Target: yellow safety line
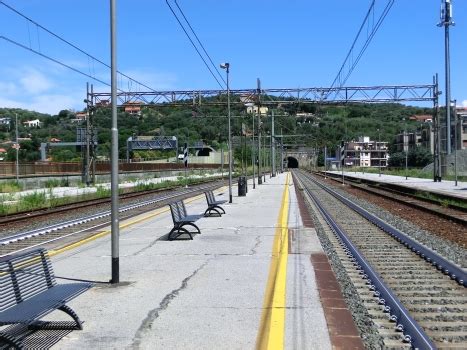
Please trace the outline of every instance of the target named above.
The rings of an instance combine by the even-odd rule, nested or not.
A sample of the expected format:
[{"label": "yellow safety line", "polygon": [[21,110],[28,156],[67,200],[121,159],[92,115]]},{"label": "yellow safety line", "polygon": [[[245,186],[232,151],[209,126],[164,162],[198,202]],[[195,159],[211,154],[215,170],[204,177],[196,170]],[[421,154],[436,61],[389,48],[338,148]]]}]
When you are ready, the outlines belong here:
[{"label": "yellow safety line", "polygon": [[[55,250],[49,250],[49,256],[54,256],[74,248],[76,248],[82,245],[95,240],[99,238],[103,237],[111,233],[111,230],[106,230],[98,233],[89,237]],[[162,209],[158,208],[154,213],[140,217],[134,220],[130,221],[125,221],[125,223],[119,225],[120,229],[128,227],[138,223],[152,218],[161,214],[169,211],[169,209],[167,208]],[[187,199],[186,202],[189,203],[196,200],[201,198],[203,196],[198,194],[197,196]]]},{"label": "yellow safety line", "polygon": [[268,281],[266,287],[263,309],[256,345],[256,348],[261,350],[270,349],[284,349],[284,336],[286,301],[286,282],[288,251],[288,223],[289,201],[289,174],[287,174],[285,188],[283,193],[281,206],[277,223],[273,245],[272,255]]}]

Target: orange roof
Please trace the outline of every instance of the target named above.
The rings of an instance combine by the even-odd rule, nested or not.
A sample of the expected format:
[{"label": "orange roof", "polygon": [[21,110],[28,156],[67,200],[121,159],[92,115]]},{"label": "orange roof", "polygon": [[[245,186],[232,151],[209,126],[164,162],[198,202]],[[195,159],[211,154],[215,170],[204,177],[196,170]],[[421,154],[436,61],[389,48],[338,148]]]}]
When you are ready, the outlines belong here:
[{"label": "orange roof", "polygon": [[431,115],[414,115],[409,118],[412,120],[416,120],[421,121],[432,120],[433,118],[433,116]]}]

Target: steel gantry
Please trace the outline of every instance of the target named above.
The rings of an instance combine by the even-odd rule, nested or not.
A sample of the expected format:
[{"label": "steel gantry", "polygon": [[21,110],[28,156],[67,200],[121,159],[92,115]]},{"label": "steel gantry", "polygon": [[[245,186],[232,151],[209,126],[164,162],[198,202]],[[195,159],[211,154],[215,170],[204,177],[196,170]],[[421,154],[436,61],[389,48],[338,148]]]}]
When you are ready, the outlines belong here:
[{"label": "steel gantry", "polygon": [[[231,104],[239,105],[254,104],[271,107],[290,104],[337,104],[360,103],[391,103],[414,102],[428,102],[433,104],[434,134],[434,181],[441,181],[442,169],[442,154],[439,139],[439,106],[438,101],[440,93],[438,86],[438,79],[435,75],[432,84],[375,86],[336,87],[282,88],[261,89],[258,78],[258,88],[230,90]],[[116,92],[117,107],[137,107],[190,106],[194,108],[203,105],[227,105],[227,90],[173,90],[171,91],[142,91]],[[107,92],[94,92],[91,88],[91,92],[87,95],[92,107],[96,108],[112,106],[112,94]]]},{"label": "steel gantry", "polygon": [[[304,88],[280,88],[262,89],[258,92],[258,88],[230,90],[230,94],[234,97],[230,103],[241,104],[258,101],[258,93],[262,95],[261,104],[267,106],[300,103],[385,103],[412,102],[433,102],[436,97],[434,83],[425,85],[403,85],[355,87],[325,88],[320,87]],[[136,106],[159,107],[165,105],[223,105],[227,103],[225,90],[176,90],[172,91],[117,92],[117,106],[122,107],[127,105]],[[92,98],[95,106],[111,106],[111,94],[106,92],[92,92]],[[332,98],[326,98],[332,94]]]}]

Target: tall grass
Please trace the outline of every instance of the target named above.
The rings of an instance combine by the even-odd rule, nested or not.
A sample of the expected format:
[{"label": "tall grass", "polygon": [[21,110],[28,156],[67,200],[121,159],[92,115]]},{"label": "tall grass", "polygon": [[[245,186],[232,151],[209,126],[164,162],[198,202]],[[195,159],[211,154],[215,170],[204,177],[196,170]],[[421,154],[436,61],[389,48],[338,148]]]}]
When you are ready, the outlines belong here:
[{"label": "tall grass", "polygon": [[23,189],[23,185],[20,183],[16,181],[6,181],[8,182],[4,182],[0,183],[0,193],[12,193],[21,191]]},{"label": "tall grass", "polygon": [[34,193],[26,195],[21,197],[17,204],[18,210],[21,211],[26,211],[33,210],[39,208],[47,207],[47,202],[48,204],[46,193],[42,192],[34,192]]}]

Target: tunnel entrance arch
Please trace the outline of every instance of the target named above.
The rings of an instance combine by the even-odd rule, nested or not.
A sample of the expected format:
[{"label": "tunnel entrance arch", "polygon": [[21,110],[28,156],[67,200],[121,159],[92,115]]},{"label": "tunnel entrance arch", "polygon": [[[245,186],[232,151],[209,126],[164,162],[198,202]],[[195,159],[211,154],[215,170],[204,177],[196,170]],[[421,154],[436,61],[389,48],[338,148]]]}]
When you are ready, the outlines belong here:
[{"label": "tunnel entrance arch", "polygon": [[197,152],[197,156],[209,156],[212,151],[213,151],[212,148],[203,148],[201,149]]},{"label": "tunnel entrance arch", "polygon": [[299,166],[299,164],[298,160],[294,157],[289,156],[286,158],[287,164],[287,168],[298,168]]}]

